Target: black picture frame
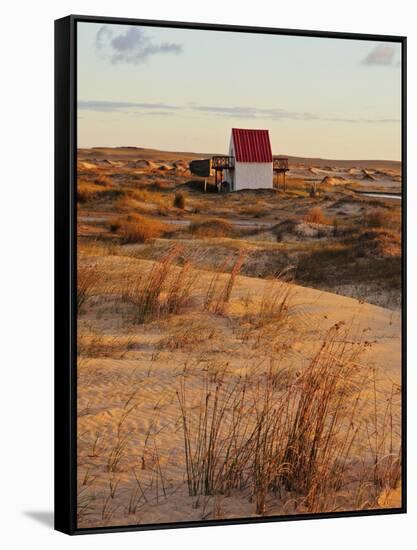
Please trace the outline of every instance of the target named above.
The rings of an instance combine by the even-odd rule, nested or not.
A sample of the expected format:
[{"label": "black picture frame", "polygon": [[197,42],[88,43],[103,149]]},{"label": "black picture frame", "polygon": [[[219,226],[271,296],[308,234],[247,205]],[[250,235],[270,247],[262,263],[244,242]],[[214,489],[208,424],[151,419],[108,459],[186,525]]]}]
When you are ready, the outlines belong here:
[{"label": "black picture frame", "polygon": [[[395,36],[241,26],[76,15],[71,15],[55,21],[55,529],[70,535],[80,534],[181,528],[206,526],[273,522],[407,513],[407,425],[406,320],[406,249],[407,171],[407,131],[406,122],[407,106],[406,53],[407,39],[403,36]],[[318,37],[351,40],[394,42],[401,44],[402,57],[401,66],[402,78],[401,107],[402,183],[402,355],[401,359],[402,389],[402,508],[278,516],[138,525],[92,528],[76,528],[76,429],[77,425],[76,406],[77,375],[76,368],[76,202],[75,198],[77,139],[77,73],[76,69],[77,49],[77,24],[83,22],[199,30],[309,37]]]}]

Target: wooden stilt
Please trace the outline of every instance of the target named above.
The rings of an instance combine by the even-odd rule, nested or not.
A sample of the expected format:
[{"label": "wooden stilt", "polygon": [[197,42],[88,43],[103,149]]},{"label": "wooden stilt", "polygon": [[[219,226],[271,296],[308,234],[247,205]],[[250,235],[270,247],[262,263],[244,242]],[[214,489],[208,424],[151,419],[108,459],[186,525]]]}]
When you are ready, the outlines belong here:
[{"label": "wooden stilt", "polygon": [[[288,157],[276,156],[273,159],[273,170],[276,175],[276,186],[278,190],[282,187],[283,190],[286,191],[286,173],[289,169],[288,164]],[[283,175],[282,179],[280,183],[280,176],[281,172]]]}]

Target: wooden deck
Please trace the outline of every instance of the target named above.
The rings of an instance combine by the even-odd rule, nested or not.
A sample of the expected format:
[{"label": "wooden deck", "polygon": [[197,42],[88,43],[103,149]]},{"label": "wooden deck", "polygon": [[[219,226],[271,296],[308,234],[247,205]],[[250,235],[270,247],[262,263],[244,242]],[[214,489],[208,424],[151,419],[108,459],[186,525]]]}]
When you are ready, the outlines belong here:
[{"label": "wooden deck", "polygon": [[288,158],[281,156],[273,156],[273,169],[274,177],[273,186],[278,189],[280,188],[280,179],[279,175],[282,174],[282,187],[285,192],[286,188],[286,172],[289,171]]},{"label": "wooden deck", "polygon": [[289,170],[288,162],[288,158],[287,157],[279,156],[274,156],[273,159],[273,171],[276,172],[285,172]]},{"label": "wooden deck", "polygon": [[[235,158],[232,156],[214,156],[211,160],[211,167],[215,172],[215,184],[219,192],[222,190],[223,170],[234,170],[235,166]],[[280,156],[273,156],[273,171],[274,177],[273,186],[276,188],[280,188],[280,174],[282,174],[282,186],[285,191],[286,187],[286,173],[289,169],[288,157]]]}]

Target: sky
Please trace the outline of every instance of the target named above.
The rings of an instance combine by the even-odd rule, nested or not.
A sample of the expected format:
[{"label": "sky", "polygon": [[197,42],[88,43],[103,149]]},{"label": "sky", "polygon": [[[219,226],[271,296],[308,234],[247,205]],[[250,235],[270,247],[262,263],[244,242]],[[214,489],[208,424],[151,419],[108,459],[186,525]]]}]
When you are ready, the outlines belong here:
[{"label": "sky", "polygon": [[329,38],[307,37],[101,24],[83,22],[77,24],[78,147],[135,146],[174,151],[227,154],[231,127],[269,129],[273,153],[334,159],[372,159],[401,160],[401,44]]}]

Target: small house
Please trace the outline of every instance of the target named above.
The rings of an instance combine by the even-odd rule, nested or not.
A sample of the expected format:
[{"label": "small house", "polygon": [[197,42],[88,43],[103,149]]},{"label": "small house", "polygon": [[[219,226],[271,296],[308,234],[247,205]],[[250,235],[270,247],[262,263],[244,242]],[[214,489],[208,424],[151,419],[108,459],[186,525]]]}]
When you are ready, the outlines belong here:
[{"label": "small house", "polygon": [[[284,190],[285,186],[285,174],[288,170],[288,157],[273,156],[268,129],[248,129],[232,128],[228,155],[213,156],[208,166],[207,163],[208,159],[190,162],[190,170],[194,174],[206,177],[214,169],[214,183],[218,191],[236,191],[248,189],[272,189],[278,186],[278,175],[283,173]],[[206,178],[204,187],[205,191],[208,183]],[[274,174],[277,175],[274,186]]]},{"label": "small house", "polygon": [[247,129],[233,128],[231,134],[229,149],[229,156],[234,158],[234,169],[225,171],[225,179],[229,185],[229,189],[233,191],[245,189],[269,189],[273,187],[273,160],[271,147],[268,130],[262,129]]}]

